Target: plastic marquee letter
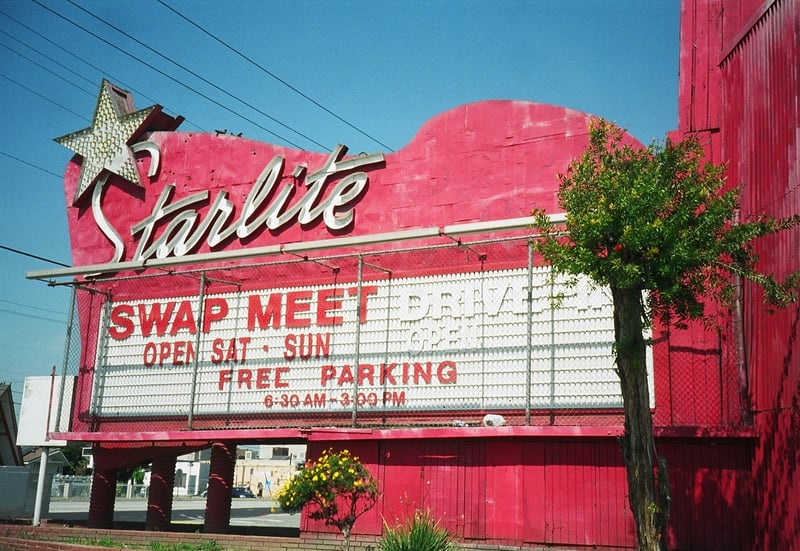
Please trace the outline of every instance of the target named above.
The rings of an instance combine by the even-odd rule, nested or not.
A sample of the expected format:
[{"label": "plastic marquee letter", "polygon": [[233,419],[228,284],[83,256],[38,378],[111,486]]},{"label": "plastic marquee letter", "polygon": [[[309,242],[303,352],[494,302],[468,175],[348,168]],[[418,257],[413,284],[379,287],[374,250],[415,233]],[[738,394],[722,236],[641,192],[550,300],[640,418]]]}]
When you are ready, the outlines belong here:
[{"label": "plastic marquee letter", "polygon": [[317,294],[317,313],[316,322],[318,326],[339,325],[343,324],[343,318],[339,315],[333,315],[336,311],[341,309],[342,305],[342,298],[344,294],[344,290],[340,288],[320,289]]},{"label": "plastic marquee letter", "polygon": [[324,387],[326,386],[328,381],[334,379],[336,376],[336,368],[332,365],[322,366],[321,377],[320,382],[321,380],[321,386]]},{"label": "plastic marquee letter", "polygon": [[307,327],[311,325],[311,321],[309,318],[297,317],[298,313],[310,312],[311,308],[312,291],[303,290],[305,291],[295,291],[287,293],[286,318],[286,327]]},{"label": "plastic marquee letter", "polygon": [[185,361],[184,357],[188,355],[187,344],[190,345],[190,342],[185,341],[175,342],[173,356],[173,365],[183,365]]},{"label": "plastic marquee letter", "polygon": [[190,334],[195,334],[197,330],[194,313],[192,305],[189,301],[182,301],[176,314],[170,333],[171,337],[175,335],[182,329],[188,330]]},{"label": "plastic marquee letter", "polygon": [[373,364],[358,364],[358,384],[363,386],[366,382],[370,385],[374,385],[374,373],[375,369]]},{"label": "plastic marquee letter", "polygon": [[123,340],[127,338],[133,333],[135,325],[133,321],[130,317],[134,315],[133,307],[129,305],[123,304],[113,308],[111,312],[111,326],[109,329],[109,335],[116,340]]},{"label": "plastic marquee letter", "polygon": [[242,369],[238,371],[237,378],[238,388],[241,389],[244,385],[247,389],[251,389],[252,380],[252,371],[248,369]]},{"label": "plastic marquee letter", "polygon": [[[363,324],[367,322],[368,304],[369,295],[370,296],[378,293],[378,287],[374,285],[361,286],[361,293],[359,309],[359,322]],[[358,287],[351,287],[348,291],[351,296],[358,296]]]},{"label": "plastic marquee letter", "polygon": [[148,342],[145,346],[143,354],[143,364],[147,367],[152,367],[155,362],[157,354],[157,349],[156,344],[152,342]]},{"label": "plastic marquee letter", "polygon": [[215,364],[221,363],[223,360],[222,351],[223,353],[223,339],[217,338],[212,341],[212,351],[210,357],[210,361]]},{"label": "plastic marquee letter", "polygon": [[209,333],[212,323],[223,320],[227,316],[229,309],[227,301],[225,298],[210,298],[205,301],[203,320],[203,333]]},{"label": "plastic marquee letter", "polygon": [[270,376],[271,368],[258,368],[256,371],[256,388],[262,389],[263,388],[270,388]]},{"label": "plastic marquee letter", "polygon": [[351,366],[348,363],[342,366],[337,382],[338,386],[342,386],[346,383],[352,384],[355,382]]},{"label": "plastic marquee letter", "polygon": [[155,326],[156,335],[161,336],[165,335],[170,320],[176,305],[175,301],[168,301],[165,306],[165,309],[162,313],[162,303],[157,303],[151,304],[149,313],[148,313],[146,304],[138,304],[138,314],[142,335],[145,338],[149,337]]},{"label": "plastic marquee letter", "polygon": [[257,327],[264,330],[270,326],[275,329],[280,328],[280,323],[282,300],[282,293],[273,293],[269,295],[266,307],[262,307],[261,296],[256,294],[248,296],[248,310],[247,327],[248,331],[253,331]]},{"label": "plastic marquee letter", "polygon": [[232,375],[233,371],[232,369],[223,369],[225,370],[220,370],[219,375],[218,388],[220,391],[223,390],[226,383],[230,383],[232,379]]},{"label": "plastic marquee letter", "polygon": [[437,378],[441,384],[457,384],[457,372],[456,363],[448,360],[440,363],[437,370]]},{"label": "plastic marquee letter", "polygon": [[281,380],[283,375],[289,373],[290,369],[289,367],[279,367],[275,369],[274,386],[276,388],[284,388],[289,387],[289,383]]},{"label": "plastic marquee letter", "polygon": [[159,349],[158,361],[159,365],[163,365],[165,360],[171,357],[172,353],[172,346],[170,342],[165,341],[160,344]]}]

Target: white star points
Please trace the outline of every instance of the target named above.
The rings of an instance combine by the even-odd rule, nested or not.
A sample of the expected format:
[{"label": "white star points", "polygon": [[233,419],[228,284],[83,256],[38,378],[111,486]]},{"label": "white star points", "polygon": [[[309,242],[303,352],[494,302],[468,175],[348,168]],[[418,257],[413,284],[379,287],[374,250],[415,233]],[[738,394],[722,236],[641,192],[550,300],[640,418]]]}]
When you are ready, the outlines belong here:
[{"label": "white star points", "polygon": [[114,174],[138,186],[143,186],[130,145],[146,129],[151,116],[160,112],[160,106],[155,105],[138,111],[134,110],[133,102],[130,94],[103,79],[91,126],[87,128],[55,139],[55,141],[83,157],[78,183],[72,205],[77,204],[85,194],[96,182],[109,173]]}]

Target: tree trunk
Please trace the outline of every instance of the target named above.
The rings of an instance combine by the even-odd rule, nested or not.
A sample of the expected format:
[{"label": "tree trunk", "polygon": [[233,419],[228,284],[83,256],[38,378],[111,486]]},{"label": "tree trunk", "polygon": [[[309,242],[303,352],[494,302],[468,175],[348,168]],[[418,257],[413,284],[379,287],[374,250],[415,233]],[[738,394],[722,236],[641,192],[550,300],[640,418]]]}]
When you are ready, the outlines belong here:
[{"label": "tree trunk", "polygon": [[341,528],[342,534],[343,532],[344,540],[343,551],[350,551],[350,540],[351,526],[344,526]]},{"label": "tree trunk", "polygon": [[612,285],[611,289],[613,298],[617,371],[620,378],[625,422],[625,429],[620,441],[628,480],[629,500],[637,531],[638,547],[641,551],[666,551],[664,532],[669,512],[669,488],[666,476],[666,463],[656,456],[647,379],[646,358],[646,343],[643,336],[642,303],[641,291],[637,289],[619,289]]}]

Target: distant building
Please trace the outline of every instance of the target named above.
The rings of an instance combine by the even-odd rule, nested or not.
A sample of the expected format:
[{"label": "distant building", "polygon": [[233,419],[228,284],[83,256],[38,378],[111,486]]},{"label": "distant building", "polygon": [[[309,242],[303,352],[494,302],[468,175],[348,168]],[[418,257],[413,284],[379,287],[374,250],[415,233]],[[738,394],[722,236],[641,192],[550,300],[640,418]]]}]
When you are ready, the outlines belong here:
[{"label": "distant building", "polygon": [[257,497],[270,498],[275,490],[289,478],[294,475],[305,460],[305,445],[260,445],[254,454],[252,450],[239,450],[235,467],[233,485],[248,488]]},{"label": "distant building", "polygon": [[17,466],[23,465],[22,451],[16,443],[17,439],[17,421],[11,388],[11,385],[4,383],[0,385],[0,465]]}]

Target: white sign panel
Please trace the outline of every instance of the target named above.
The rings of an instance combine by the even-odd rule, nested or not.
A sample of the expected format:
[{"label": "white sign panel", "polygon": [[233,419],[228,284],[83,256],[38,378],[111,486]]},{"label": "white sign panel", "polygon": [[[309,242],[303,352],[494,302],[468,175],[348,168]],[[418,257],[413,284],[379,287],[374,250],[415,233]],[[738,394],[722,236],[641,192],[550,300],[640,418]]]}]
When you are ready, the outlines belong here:
[{"label": "white sign panel", "polygon": [[[622,406],[618,379],[614,371],[612,309],[609,294],[584,282],[575,287],[551,288],[546,267],[535,269],[528,301],[529,277],[525,269],[412,278],[340,285],[282,288],[205,296],[201,309],[198,296],[112,303],[101,337],[94,401],[95,413],[101,416],[188,415],[192,415],[348,412],[356,404],[359,410],[406,412],[539,408],[602,408]],[[550,308],[554,292],[565,297],[558,308]]]},{"label": "white sign panel", "polygon": [[26,377],[21,406],[17,438],[17,446],[61,447],[66,445],[66,441],[57,440],[51,440],[48,435],[53,432],[68,432],[75,377],[47,376],[39,377]]}]

